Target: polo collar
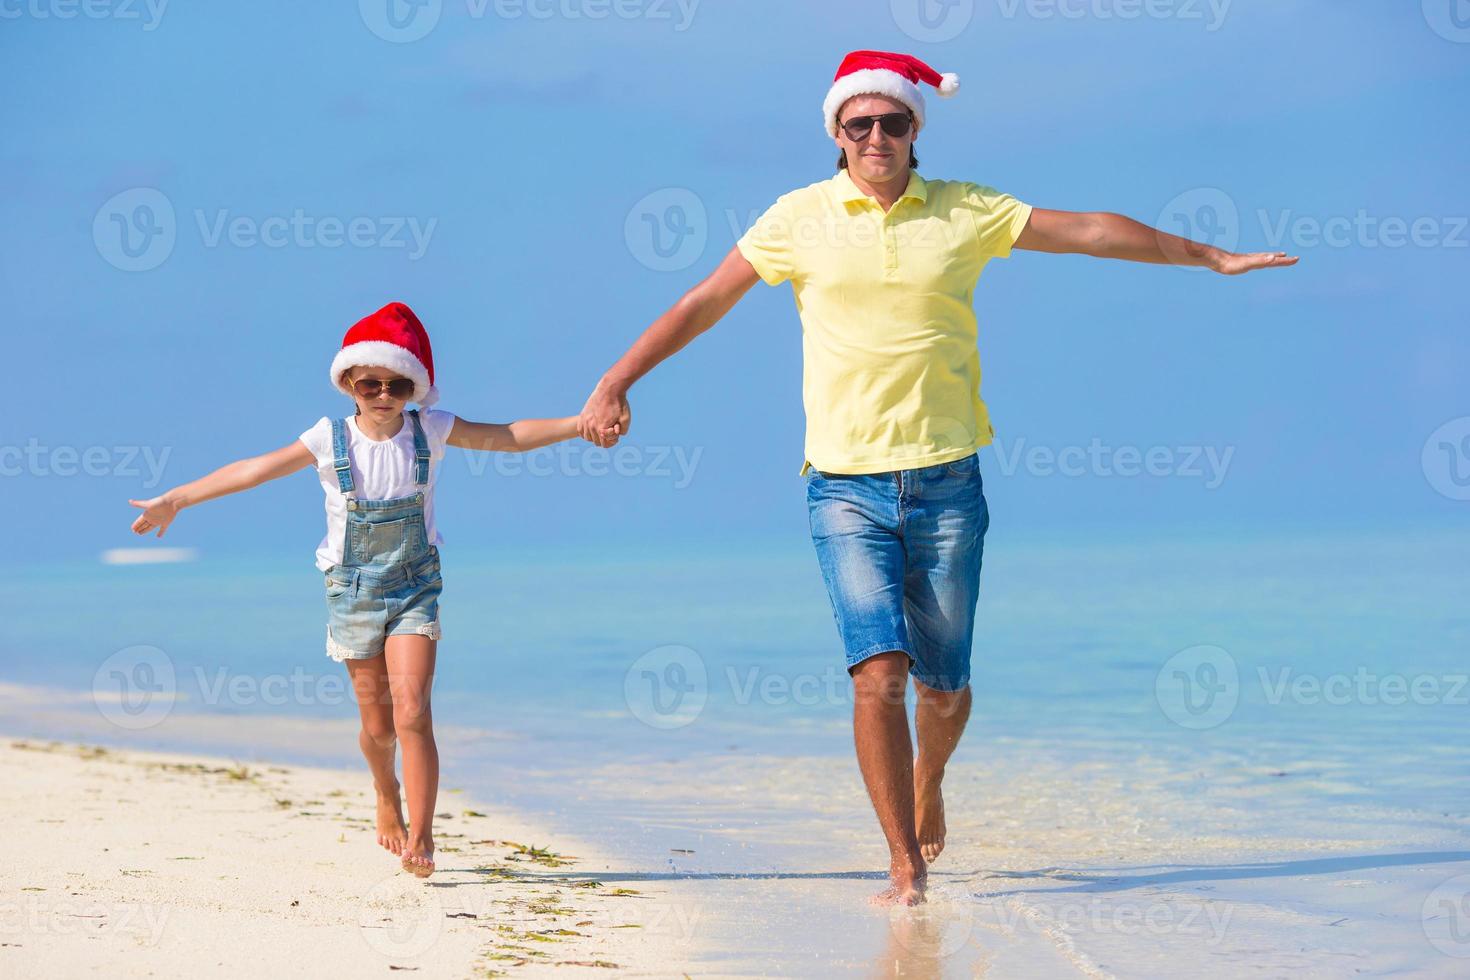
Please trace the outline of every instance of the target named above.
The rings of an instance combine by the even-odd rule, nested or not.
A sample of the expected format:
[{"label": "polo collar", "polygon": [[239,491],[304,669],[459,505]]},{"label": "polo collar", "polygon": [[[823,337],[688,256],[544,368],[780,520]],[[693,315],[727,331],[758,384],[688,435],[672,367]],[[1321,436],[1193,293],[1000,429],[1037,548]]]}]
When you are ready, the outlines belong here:
[{"label": "polo collar", "polygon": [[[834,179],[837,194],[840,201],[847,203],[872,199],[853,182],[845,168],[838,172]],[[927,199],[927,182],[915,171],[911,169],[907,185],[899,200],[909,197],[923,204]]]}]

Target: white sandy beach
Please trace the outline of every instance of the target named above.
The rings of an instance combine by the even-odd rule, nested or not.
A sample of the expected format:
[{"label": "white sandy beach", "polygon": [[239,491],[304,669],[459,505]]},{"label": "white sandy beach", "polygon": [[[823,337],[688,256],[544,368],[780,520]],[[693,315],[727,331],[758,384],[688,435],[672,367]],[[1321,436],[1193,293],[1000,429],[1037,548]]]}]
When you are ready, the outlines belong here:
[{"label": "white sandy beach", "polygon": [[0,976],[367,977],[402,971],[428,977],[520,975],[662,975],[669,958],[656,939],[662,903],[649,891],[599,883],[597,872],[606,863],[451,790],[441,794],[437,831],[439,871],[425,882],[405,873],[375,844],[372,799],[364,772],[238,763],[230,759],[113,750],[59,742],[7,739],[0,751],[6,833],[0,846]]},{"label": "white sandy beach", "polygon": [[[84,696],[4,684],[0,710],[15,734],[0,745],[3,816],[16,831],[0,843],[0,975],[236,976],[245,968],[286,976],[369,976],[409,970],[437,978],[498,975],[1079,978],[1465,976],[1470,957],[1470,815],[1346,801],[1328,745],[1304,743],[1251,767],[1228,755],[1199,757],[1190,767],[1145,749],[1084,755],[1005,737],[968,748],[945,780],[950,845],[932,870],[929,904],[913,910],[873,909],[864,900],[883,885],[883,852],[852,760],[710,751],[679,760],[546,769],[543,749],[502,732],[447,728],[440,735],[448,774],[440,797],[439,870],[426,884],[404,873],[375,844],[366,771],[269,764],[313,745],[350,746],[346,719],[244,717],[176,711],[148,733],[167,744],[206,748],[211,757],[140,752]],[[538,782],[563,803],[541,816],[482,803],[506,778]],[[518,852],[517,843],[577,857],[569,863]],[[466,776],[475,792],[452,790]]]}]

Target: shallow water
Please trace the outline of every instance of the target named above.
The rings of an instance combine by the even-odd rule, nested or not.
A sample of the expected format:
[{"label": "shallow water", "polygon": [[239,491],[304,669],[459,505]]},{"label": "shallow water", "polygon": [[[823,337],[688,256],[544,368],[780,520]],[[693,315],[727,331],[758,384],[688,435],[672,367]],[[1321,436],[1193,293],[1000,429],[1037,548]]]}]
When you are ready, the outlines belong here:
[{"label": "shallow water", "polygon": [[[1206,948],[1211,973],[1255,967],[1333,976],[1332,962],[1387,969],[1395,955],[1430,975],[1461,962],[1427,941],[1419,910],[1436,884],[1470,870],[1469,740],[1470,533],[1384,532],[1247,539],[1122,538],[1058,544],[989,537],[975,652],[973,720],[946,782],[951,847],[936,869],[938,920],[880,920],[850,910],[879,885],[885,856],[851,754],[848,687],[815,560],[804,548],[642,555],[511,555],[490,561],[448,552],[436,704],[449,784],[517,807],[623,855],[704,910],[702,971],[802,973],[814,950],[857,971],[882,973],[898,942],[898,961],[936,975],[1056,960],[1080,975],[1166,975],[1190,949]],[[310,761],[353,761],[352,709],[337,666],[323,656],[320,576],[293,560],[212,561],[186,565],[9,569],[0,584],[30,616],[0,625],[5,681],[75,692],[100,691],[116,740],[144,744],[171,728],[139,723],[159,714],[339,719],[272,744],[275,754]],[[1115,927],[1118,911],[1168,920],[1149,958],[1132,955],[1137,936]],[[789,939],[782,920],[805,915],[814,929],[859,929],[856,946]],[[1349,936],[1326,924],[1362,888],[1364,925]],[[1306,926],[1320,927],[1321,958],[1283,952]],[[708,890],[714,881],[746,911],[738,924],[724,919]],[[215,738],[249,747],[261,726],[225,725]],[[785,889],[790,908],[763,919],[757,896]],[[1207,909],[1233,911],[1235,925],[1211,932]],[[1376,912],[1372,895],[1398,896]]]}]

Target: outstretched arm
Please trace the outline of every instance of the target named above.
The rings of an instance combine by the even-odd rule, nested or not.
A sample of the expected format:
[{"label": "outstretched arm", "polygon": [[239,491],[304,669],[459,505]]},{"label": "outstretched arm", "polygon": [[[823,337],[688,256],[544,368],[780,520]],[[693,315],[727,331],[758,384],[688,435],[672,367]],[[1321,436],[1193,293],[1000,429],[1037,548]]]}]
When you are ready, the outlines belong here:
[{"label": "outstretched arm", "polygon": [[661,362],[680,350],[721,319],[758,280],[758,275],[748,260],[734,246],[712,274],[686,292],[670,309],[655,320],[612,367],[603,376],[587,401],[578,420],[578,435],[600,446],[612,446],[626,432],[630,417],[626,395],[631,386]]},{"label": "outstretched arm", "polygon": [[215,498],[249,489],[263,483],[298,471],[315,463],[315,456],[299,439],[289,445],[272,452],[230,463],[201,478],[167,491],[163,494],[147,500],[130,499],[129,503],[143,511],[132,524],[132,530],[139,535],[156,530],[156,536],[160,538],[181,509]]},{"label": "outstretched arm", "polygon": [[1054,253],[1073,253],[1143,262],[1206,267],[1223,274],[1234,275],[1262,268],[1292,266],[1299,258],[1282,252],[1234,253],[1157,230],[1120,214],[1104,212],[1072,212],[1034,208],[1026,226],[1014,244],[1015,248]]},{"label": "outstretched arm", "polygon": [[506,423],[488,423],[472,422],[456,417],[447,440],[448,444],[462,448],[486,451],[523,452],[572,438],[578,434],[577,415],[555,419],[529,419]]}]

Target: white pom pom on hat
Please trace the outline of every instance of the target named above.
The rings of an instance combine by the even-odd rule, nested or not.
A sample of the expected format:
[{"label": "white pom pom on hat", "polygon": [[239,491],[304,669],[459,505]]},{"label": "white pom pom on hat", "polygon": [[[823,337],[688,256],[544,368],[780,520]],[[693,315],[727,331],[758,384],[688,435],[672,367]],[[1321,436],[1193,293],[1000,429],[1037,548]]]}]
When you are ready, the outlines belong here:
[{"label": "white pom pom on hat", "polygon": [[953,96],[959,89],[959,77],[953,73],[939,73],[922,61],[910,55],[899,53],[862,50],[848,53],[841,62],[823,104],[824,123],[829,137],[837,135],[837,116],[843,104],[857,95],[882,95],[903,103],[914,113],[916,131],[924,125],[925,105],[919,83],[926,83],[936,88],[940,96],[945,98]]}]

